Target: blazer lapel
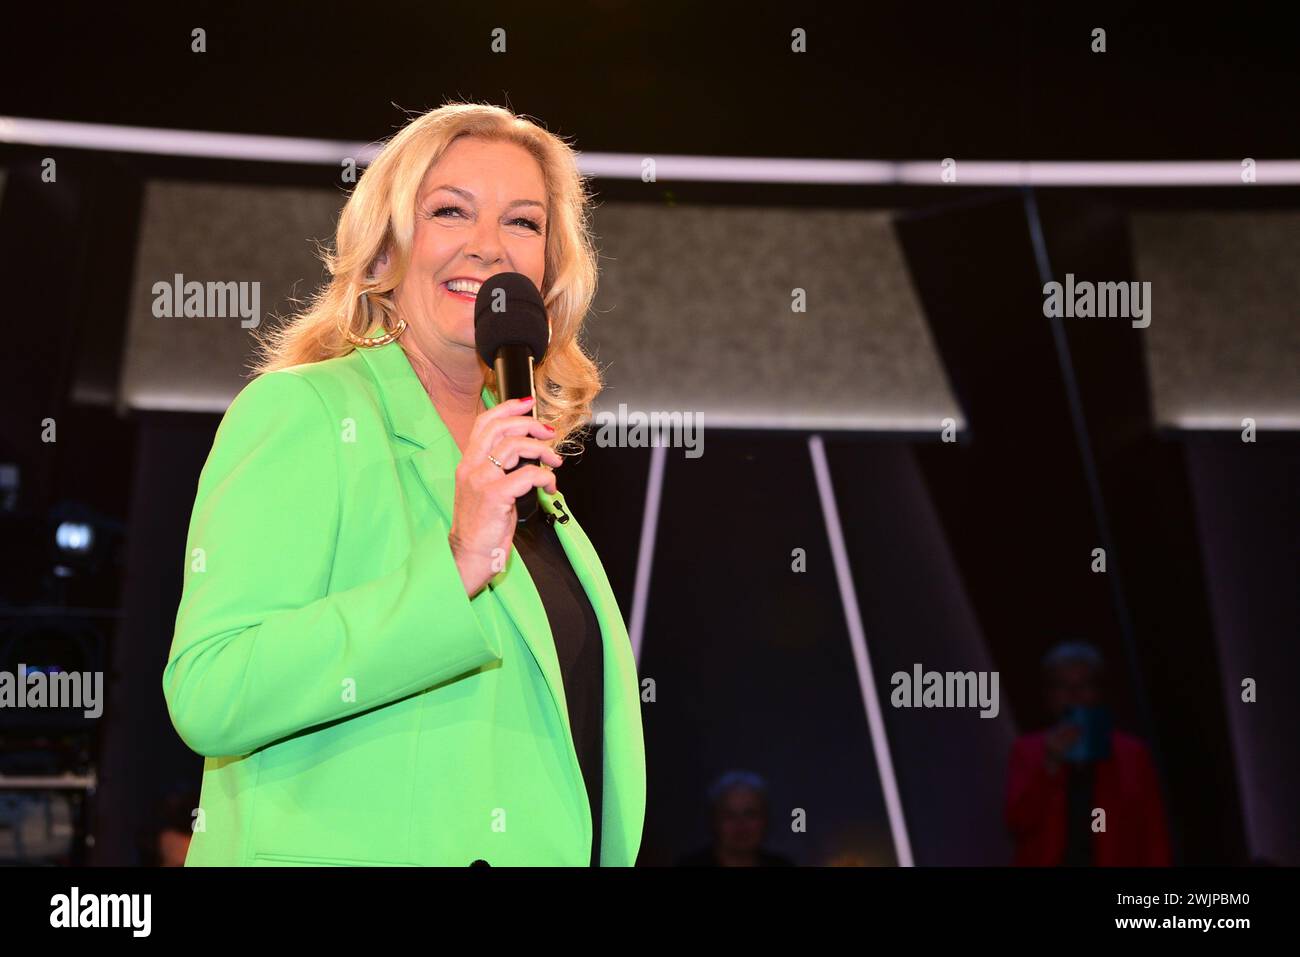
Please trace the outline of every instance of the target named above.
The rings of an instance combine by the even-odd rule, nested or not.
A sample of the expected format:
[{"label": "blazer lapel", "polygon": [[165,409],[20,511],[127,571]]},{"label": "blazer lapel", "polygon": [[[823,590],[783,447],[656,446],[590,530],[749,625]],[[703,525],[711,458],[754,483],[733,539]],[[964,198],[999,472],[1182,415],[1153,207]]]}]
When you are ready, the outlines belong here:
[{"label": "blazer lapel", "polygon": [[[639,698],[628,701],[625,689],[639,687],[637,669],[620,609],[594,549],[560,492],[553,496],[539,489],[537,493],[542,511],[556,519],[554,529],[592,606],[601,630],[603,654],[605,760],[609,773],[604,776],[601,864],[633,865],[640,839],[645,807],[645,762]],[[370,371],[393,435],[415,446],[409,460],[420,481],[450,528],[454,501],[454,473],[462,455],[397,342],[380,347],[356,349]],[[569,737],[571,769],[578,788],[584,794],[557,654],[545,607],[514,545],[506,566],[487,586],[522,634],[547,683],[554,708]],[[482,395],[487,408],[497,405],[496,397],[485,387]]]},{"label": "blazer lapel", "polygon": [[[374,378],[392,434],[416,446],[410,457],[411,465],[450,529],[454,512],[455,470],[461,459],[461,451],[433,405],[399,344],[394,342],[381,347],[357,349]],[[523,636],[545,678],[562,725],[571,733],[562,676],[554,641],[544,605],[514,546],[505,566],[487,585]],[[489,408],[497,404],[491,390],[483,388],[484,404]]]}]

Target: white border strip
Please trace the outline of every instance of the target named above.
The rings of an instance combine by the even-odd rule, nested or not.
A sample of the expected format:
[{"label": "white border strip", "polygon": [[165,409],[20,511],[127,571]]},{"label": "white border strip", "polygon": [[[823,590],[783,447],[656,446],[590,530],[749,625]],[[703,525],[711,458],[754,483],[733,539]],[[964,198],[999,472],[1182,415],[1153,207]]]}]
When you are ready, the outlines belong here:
[{"label": "white border strip", "polygon": [[835,566],[835,570],[867,717],[879,777],[899,866],[910,867],[914,865],[913,857],[889,747],[860,613],[853,584],[838,512],[821,435],[811,435],[808,441],[820,500]]},{"label": "white border strip", "polygon": [[660,505],[667,452],[667,445],[652,446],[648,481],[635,579],[629,635],[635,662],[640,665],[643,634]]},{"label": "white border strip", "polygon": [[[28,145],[251,161],[338,165],[348,158],[363,166],[372,161],[382,145],[305,138],[123,126],[0,116],[0,142]],[[578,155],[583,174],[608,179],[642,180],[646,160],[654,159],[655,181],[743,182],[824,185],[945,185],[943,160],[899,161],[742,157],[584,152]],[[1199,161],[1006,161],[955,160],[953,186],[1241,186],[1244,159]],[[1300,160],[1257,160],[1254,167],[1255,185],[1300,185]]]}]

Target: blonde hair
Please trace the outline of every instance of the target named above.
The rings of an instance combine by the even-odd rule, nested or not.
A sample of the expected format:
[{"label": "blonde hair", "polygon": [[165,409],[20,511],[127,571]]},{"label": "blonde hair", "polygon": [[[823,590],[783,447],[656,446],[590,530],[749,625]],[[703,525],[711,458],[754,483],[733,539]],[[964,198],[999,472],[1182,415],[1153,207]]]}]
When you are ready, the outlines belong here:
[{"label": "blonde hair", "polygon": [[[379,310],[379,319],[390,332],[399,326],[392,294],[407,272],[413,243],[418,192],[427,172],[457,137],[470,136],[520,145],[537,160],[545,181],[548,206],[544,277],[540,293],[552,326],[548,350],[535,372],[538,418],[556,429],[551,442],[562,455],[580,452],[583,445],[575,439],[590,418],[592,402],[603,386],[600,371],[579,343],[580,328],[597,289],[597,262],[590,222],[592,197],[576,164],[576,154],[563,139],[507,109],[486,103],[450,102],[416,117],[384,144],[347,199],[340,215],[333,248],[322,248],[319,253],[331,277],[303,309],[274,328],[254,333],[257,354],[253,375],[345,355],[357,348],[344,335],[344,328],[362,336],[375,324],[369,310]],[[389,250],[389,270],[380,278],[371,278],[367,272],[384,250]],[[486,383],[496,391],[495,371],[489,368]]]}]

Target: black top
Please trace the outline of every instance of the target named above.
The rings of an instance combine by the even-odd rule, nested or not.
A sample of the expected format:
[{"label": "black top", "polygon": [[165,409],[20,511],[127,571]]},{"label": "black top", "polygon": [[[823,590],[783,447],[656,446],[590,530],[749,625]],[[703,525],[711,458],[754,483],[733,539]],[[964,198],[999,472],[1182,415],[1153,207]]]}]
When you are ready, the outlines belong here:
[{"label": "black top", "polygon": [[1067,764],[1068,772],[1067,784],[1066,845],[1063,863],[1067,866],[1089,866],[1093,864],[1092,843],[1092,815],[1094,776],[1092,763],[1078,764]]},{"label": "black top", "polygon": [[516,527],[514,541],[542,600],[554,638],[575,746],[592,810],[593,840],[590,866],[599,866],[601,829],[603,740],[603,647],[599,624],[590,602],[567,557],[554,529],[540,508],[531,519]]}]

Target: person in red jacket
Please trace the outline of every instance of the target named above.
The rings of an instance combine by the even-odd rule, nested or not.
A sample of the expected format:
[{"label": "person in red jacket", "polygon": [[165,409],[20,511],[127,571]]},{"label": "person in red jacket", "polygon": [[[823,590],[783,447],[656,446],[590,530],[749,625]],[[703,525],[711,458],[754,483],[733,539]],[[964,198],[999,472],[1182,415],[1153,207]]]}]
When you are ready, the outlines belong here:
[{"label": "person in red jacket", "polygon": [[1023,735],[1013,743],[1009,762],[1005,816],[1015,845],[1014,864],[1022,866],[1169,866],[1169,840],[1159,783],[1147,746],[1135,736],[1111,729],[1100,691],[1102,656],[1091,644],[1065,643],[1053,648],[1043,660],[1049,708],[1056,722],[1049,730]]}]

